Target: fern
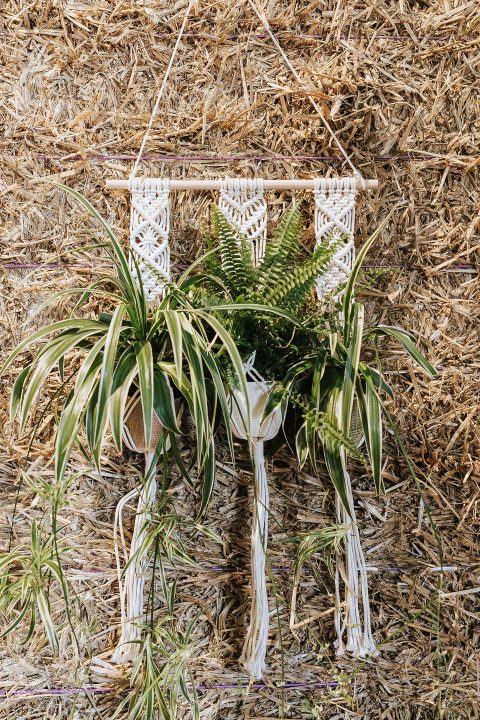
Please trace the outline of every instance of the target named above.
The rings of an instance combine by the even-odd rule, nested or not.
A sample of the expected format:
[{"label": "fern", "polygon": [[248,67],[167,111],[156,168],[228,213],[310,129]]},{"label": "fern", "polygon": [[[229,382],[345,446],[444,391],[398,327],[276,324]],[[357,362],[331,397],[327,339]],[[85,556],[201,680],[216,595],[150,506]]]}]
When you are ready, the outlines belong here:
[{"label": "fern", "polygon": [[243,358],[247,359],[255,350],[257,370],[268,379],[278,379],[303,352],[304,348],[311,345],[312,336],[323,332],[325,325],[321,321],[321,312],[317,303],[310,302],[312,290],[316,279],[332,257],[333,249],[328,243],[320,247],[306,260],[301,257],[301,240],[302,220],[300,205],[296,204],[285,213],[273,234],[273,238],[267,241],[265,256],[258,267],[253,266],[250,244],[226,219],[217,207],[213,212],[213,229],[218,251],[204,263],[205,274],[202,287],[196,289],[197,299],[212,310],[226,301],[239,304],[245,302],[287,310],[302,322],[302,327],[295,329],[290,320],[256,310],[240,310],[233,313],[217,311],[222,322],[231,333]]},{"label": "fern", "polygon": [[232,297],[244,295],[251,288],[254,277],[250,251],[244,238],[238,236],[234,229],[228,222],[219,209],[215,207],[213,216],[215,233],[218,239],[218,246],[221,263],[221,269],[223,278],[231,293]]},{"label": "fern", "polygon": [[331,259],[332,251],[331,246],[326,244],[318,246],[312,257],[295,267],[287,273],[283,273],[279,279],[275,287],[271,287],[265,295],[265,301],[275,306],[281,306],[287,308],[294,312],[304,305],[316,279],[326,267]]},{"label": "fern", "polygon": [[285,213],[275,231],[271,240],[267,243],[265,255],[258,272],[258,291],[261,292],[274,286],[282,277],[289,265],[289,261],[295,256],[298,251],[300,243],[300,236],[302,227],[301,204],[297,203]]}]

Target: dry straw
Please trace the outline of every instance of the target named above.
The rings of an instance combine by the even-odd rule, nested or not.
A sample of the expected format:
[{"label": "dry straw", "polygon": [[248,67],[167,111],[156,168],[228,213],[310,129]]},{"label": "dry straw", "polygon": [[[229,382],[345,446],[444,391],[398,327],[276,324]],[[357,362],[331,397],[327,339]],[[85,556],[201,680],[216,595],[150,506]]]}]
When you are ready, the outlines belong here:
[{"label": "dry straw", "polygon": [[[411,372],[395,374],[402,358],[392,344],[381,347],[382,360],[396,391],[396,414],[444,545],[444,562],[459,568],[447,574],[424,573],[421,567],[441,564],[430,521],[387,436],[386,497],[378,499],[360,477],[356,485],[368,564],[406,569],[370,576],[375,633],[383,649],[374,666],[333,660],[330,616],[317,615],[332,608],[332,583],[322,563],[300,579],[297,619],[306,623],[293,635],[288,631],[291,574],[275,573],[284,656],[283,666],[277,624],[271,623],[268,659],[273,687],[240,694],[214,689],[201,695],[202,718],[277,717],[283,701],[280,681],[313,681],[341,673],[339,689],[299,689],[288,693],[289,714],[329,718],[353,712],[375,720],[430,720],[443,707],[472,718],[478,713],[478,595],[438,595],[477,588],[480,483],[478,357],[479,289],[477,275],[435,271],[479,262],[478,73],[480,62],[477,3],[400,3],[393,14],[391,5],[365,0],[355,5],[336,3],[333,17],[321,17],[318,6],[280,1],[267,10],[274,33],[325,35],[325,41],[289,36],[288,54],[301,73],[307,67],[321,108],[365,177],[379,176],[380,189],[357,214],[358,243],[395,204],[399,208],[369,262],[396,266],[368,294],[368,318],[411,326],[425,338],[430,359],[443,369],[438,379],[428,383]],[[67,269],[10,269],[2,275],[1,344],[7,350],[46,318],[34,310],[55,290],[82,285],[100,265],[94,230],[80,209],[51,185],[52,178],[82,189],[127,239],[127,196],[103,192],[106,177],[126,177],[132,164],[117,155],[136,156],[152,107],[152,83],[165,72],[187,3],[112,4],[104,2],[29,5],[13,0],[4,7],[0,90],[3,122],[1,194],[2,264],[59,262],[79,263]],[[204,36],[182,47],[148,145],[148,156],[331,156],[336,154],[301,87],[288,73],[254,15],[242,0],[206,4],[190,18],[189,31]],[[54,615],[60,628],[60,656],[53,656],[39,631],[27,647],[20,645],[21,634],[1,640],[0,689],[101,684],[122,690],[121,679],[107,662],[119,633],[112,528],[115,504],[135,483],[141,460],[118,456],[111,447],[99,478],[77,450],[71,467],[84,473],[70,489],[69,505],[60,522],[74,547],[66,571],[82,610],[77,626],[83,653],[78,657],[58,593],[52,595]],[[226,568],[222,572],[182,567],[178,570],[179,611],[187,619],[201,613],[202,623],[193,670],[198,684],[235,684],[240,673],[236,664],[248,612],[247,569],[249,533],[245,525],[250,466],[240,447],[237,469],[223,464],[209,522],[223,540],[197,539],[188,545],[202,565]],[[322,482],[290,465],[289,454],[280,447],[269,472],[271,500],[270,563],[286,568],[294,557],[285,536],[331,523],[331,498]],[[333,170],[331,162],[305,159],[254,160],[143,161],[141,174],[206,177],[230,174],[271,177],[308,177]],[[8,546],[19,475],[28,444],[18,440],[6,420],[9,378],[2,380],[0,543]],[[198,256],[211,197],[192,193],[174,197],[173,266]],[[87,698],[16,698],[0,699],[4,716],[63,720],[74,711],[87,718],[96,716]],[[53,477],[51,462],[55,405],[42,418],[27,464],[47,479]],[[24,486],[18,491],[14,541],[27,540],[31,518],[41,518],[46,507]],[[179,515],[192,513],[192,498],[177,484],[173,495]],[[119,699],[108,694],[94,699],[99,714],[110,717]],[[269,203],[273,222],[291,197],[271,194]],[[375,160],[378,156],[407,154],[425,152],[425,160]],[[66,301],[48,312],[54,320],[72,309]],[[373,40],[392,33],[407,37],[390,42]],[[89,154],[106,156],[104,163],[88,161]],[[313,245],[313,228],[308,227],[304,243]],[[432,44],[424,36],[447,37]]]}]

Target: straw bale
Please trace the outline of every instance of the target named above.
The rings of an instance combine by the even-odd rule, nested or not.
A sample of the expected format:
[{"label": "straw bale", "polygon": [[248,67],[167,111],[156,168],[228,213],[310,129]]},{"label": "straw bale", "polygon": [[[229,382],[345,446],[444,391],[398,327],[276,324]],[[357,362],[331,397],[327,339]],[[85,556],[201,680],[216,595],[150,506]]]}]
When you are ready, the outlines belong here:
[{"label": "straw bale", "polygon": [[[335,658],[332,648],[332,581],[321,558],[302,577],[298,603],[299,620],[307,621],[292,634],[288,628],[291,572],[274,571],[279,623],[272,615],[266,691],[209,691],[201,695],[202,718],[360,718],[394,720],[479,717],[478,659],[480,618],[477,592],[480,572],[479,363],[479,286],[476,272],[480,221],[479,162],[480,121],[478,3],[474,0],[268,1],[265,6],[274,30],[364,176],[380,178],[380,191],[360,198],[357,224],[359,245],[391,209],[395,212],[368,262],[393,267],[367,295],[368,321],[397,322],[418,332],[429,357],[441,370],[436,381],[425,381],[393,343],[382,346],[382,361],[397,395],[392,407],[420,477],[427,508],[423,505],[388,435],[385,465],[386,495],[379,498],[358,470],[355,481],[363,539],[369,563],[379,569],[370,576],[373,623],[382,654],[364,663]],[[1,207],[0,343],[5,352],[47,318],[59,318],[72,307],[68,299],[39,314],[39,305],[56,290],[83,285],[109,268],[98,250],[87,249],[99,235],[83,211],[54,184],[62,181],[85,193],[127,242],[128,194],[104,191],[105,178],[126,178],[139,147],[186,4],[183,0],[3,1],[0,21]],[[141,173],[181,177],[238,175],[284,177],[343,172],[341,162],[287,158],[337,155],[305,93],[289,75],[245,0],[206,2],[197,2],[148,143]],[[61,520],[73,549],[66,572],[77,594],[72,606],[81,652],[76,649],[59,594],[51,599],[60,631],[60,654],[54,657],[39,630],[25,647],[20,633],[1,640],[0,689],[103,685],[115,688],[109,695],[0,699],[3,718],[110,718],[126,681],[107,663],[118,634],[119,604],[114,565],[112,525],[116,501],[138,480],[141,460],[131,453],[121,457],[108,447],[101,478],[76,450],[70,467],[82,473],[72,487]],[[234,683],[242,675],[237,663],[248,612],[248,502],[251,474],[239,443],[236,470],[223,457],[209,522],[223,542],[196,539],[188,545],[204,569],[177,568],[180,615],[186,619],[201,613],[194,669],[198,683]],[[30,468],[52,478],[53,435],[58,408],[55,404],[41,419],[39,434],[26,460],[28,442],[8,423],[7,404],[14,370],[2,379],[0,434],[0,547],[27,539],[31,520],[46,510],[24,486],[16,493],[21,468]],[[288,567],[294,555],[286,536],[332,520],[332,488],[294,467],[285,447],[277,448],[271,470],[272,517],[269,556],[273,568]],[[199,254],[212,194],[178,194],[172,201],[172,260],[177,269]],[[338,680],[339,688],[282,692],[275,687],[282,681]],[[178,481],[173,484],[173,501],[178,512],[191,515],[195,502]],[[268,199],[273,222],[292,197],[273,193]],[[441,533],[444,564],[458,568],[445,574],[429,572],[442,561],[431,520]],[[211,161],[157,160],[164,156],[211,156]],[[305,243],[312,244],[311,204],[307,201]]]}]

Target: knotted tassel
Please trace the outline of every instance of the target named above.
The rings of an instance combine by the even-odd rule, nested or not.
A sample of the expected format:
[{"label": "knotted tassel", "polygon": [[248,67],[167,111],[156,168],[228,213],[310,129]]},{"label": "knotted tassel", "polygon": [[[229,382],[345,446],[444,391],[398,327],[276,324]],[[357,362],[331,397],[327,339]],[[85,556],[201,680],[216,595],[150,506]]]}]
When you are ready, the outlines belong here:
[{"label": "knotted tassel", "polygon": [[[355,512],[351,480],[347,468],[347,460],[344,452],[341,453],[342,465],[348,508],[345,507],[338,493],[336,493],[336,506],[337,522],[341,525],[347,525],[348,529],[345,541],[345,563],[338,552],[336,556],[335,586],[336,600],[335,613],[336,643],[337,655],[344,655],[347,651],[355,657],[362,657],[379,655],[372,634],[367,572],[367,568],[363,551]],[[360,446],[364,440],[360,425],[360,418],[356,416],[359,410],[354,406],[351,429],[352,439]],[[345,591],[344,611],[342,623],[340,588],[341,580],[343,580]],[[343,639],[346,631],[346,645]],[[362,605],[362,613],[360,609],[360,597]]]},{"label": "knotted tassel", "polygon": [[[144,598],[145,576],[148,566],[148,557],[142,548],[148,533],[148,515],[154,503],[157,489],[156,476],[156,468],[153,464],[156,449],[160,442],[164,428],[155,412],[153,416],[152,435],[149,447],[145,442],[142,405],[138,391],[129,400],[125,413],[125,424],[123,430],[123,440],[128,449],[145,454],[145,484],[140,488],[136,488],[121,499],[116,508],[114,528],[114,543],[119,589],[121,612],[121,636],[111,661],[118,663],[125,663],[134,661],[138,654],[140,647],[139,641],[142,631],[141,625],[144,620]],[[138,496],[138,501],[133,533],[130,548],[127,549],[123,526],[123,512],[125,505]],[[175,399],[175,409],[178,422],[182,413],[182,404]],[[163,451],[167,452],[171,446],[168,436],[164,441]],[[119,544],[121,544],[125,566],[122,572]]]},{"label": "knotted tassel", "polygon": [[[119,588],[121,612],[121,636],[111,661],[118,663],[125,663],[134,661],[139,651],[139,641],[142,631],[141,624],[143,620],[145,575],[149,560],[140,551],[147,534],[148,522],[148,513],[154,502],[157,488],[155,473],[156,468],[151,467],[154,455],[151,451],[145,454],[145,462],[147,481],[141,489],[137,488],[123,498],[118,504],[115,516],[114,535],[115,551]],[[123,526],[123,511],[125,504],[137,495],[139,496],[132,540],[127,554]],[[119,532],[126,562],[126,570],[122,573],[118,541]]]},{"label": "knotted tassel", "polygon": [[281,411],[278,407],[264,419],[264,412],[270,386],[252,368],[247,366],[247,374],[257,379],[247,384],[249,412],[247,412],[247,401],[240,391],[234,391],[231,406],[231,423],[233,432],[237,437],[247,440],[250,427],[254,453],[254,487],[255,491],[251,543],[251,608],[250,621],[241,656],[240,661],[253,680],[261,679],[264,673],[269,627],[269,613],[266,574],[265,570],[268,533],[269,493],[264,458],[264,441],[274,438],[281,426]]},{"label": "knotted tassel", "polygon": [[262,677],[265,669],[265,661],[268,638],[269,624],[269,608],[265,567],[268,536],[268,519],[269,497],[268,484],[264,460],[264,444],[262,440],[254,441],[254,469],[255,491],[253,522],[251,540],[251,613],[250,623],[245,640],[240,661],[254,680]]}]

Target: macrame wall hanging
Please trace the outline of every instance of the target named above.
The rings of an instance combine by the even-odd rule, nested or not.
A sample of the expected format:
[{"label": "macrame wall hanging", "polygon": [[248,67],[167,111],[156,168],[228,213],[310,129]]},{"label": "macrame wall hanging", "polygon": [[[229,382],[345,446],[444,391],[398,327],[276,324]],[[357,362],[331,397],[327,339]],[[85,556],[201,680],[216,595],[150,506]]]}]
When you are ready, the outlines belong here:
[{"label": "macrame wall hanging", "polygon": [[161,278],[170,281],[170,251],[168,239],[170,223],[169,200],[169,179],[146,178],[142,180],[132,179],[131,184],[131,206],[130,239],[131,261],[133,273],[136,277],[140,277],[146,299],[150,302],[155,301],[162,297],[164,293],[165,285]]},{"label": "macrame wall hanging", "polygon": [[[218,180],[168,180],[160,178],[135,178],[193,4],[190,0],[129,181],[109,180],[106,188],[130,189],[132,196],[130,238],[132,262],[148,301],[154,303],[164,295],[170,275],[169,230],[169,190],[219,190],[219,207],[226,217],[251,243],[253,261],[257,265],[265,253],[267,213],[263,190],[313,189],[315,202],[315,231],[317,245],[332,237],[339,240],[340,245],[326,272],[316,283],[319,301],[333,294],[348,278],[354,259],[355,196],[358,189],[373,189],[379,185],[376,180],[364,180],[353,164],[308,87],[290,62],[272,31],[264,13],[253,0],[247,0],[290,71],[300,85],[352,172],[352,176],[338,179],[293,180],[269,180],[238,178]],[[280,411],[263,418],[269,386],[255,370],[253,356],[245,365],[250,411],[247,415],[245,398],[236,392],[231,395],[231,423],[234,434],[242,439],[252,436],[255,475],[251,546],[252,586],[251,615],[241,659],[253,679],[261,678],[264,671],[269,627],[269,608],[265,568],[268,533],[268,485],[264,459],[264,442],[275,437],[281,426]],[[123,632],[113,659],[120,663],[135,658],[140,625],[144,612],[143,598],[145,559],[138,553],[145,531],[145,520],[155,497],[155,470],[152,466],[152,447],[145,448],[140,437],[129,446],[146,453],[147,481],[144,488],[134,490],[121,501],[117,509],[115,531]],[[337,519],[349,527],[344,560],[337,555],[335,586],[336,590],[335,624],[337,635],[337,652],[361,657],[377,653],[371,631],[366,569],[355,514],[346,454],[342,458],[348,504],[345,508],[337,494],[336,501]],[[125,546],[122,521],[124,505],[139,496],[133,536],[129,551]],[[123,557],[126,567],[122,572],[119,544],[123,549]],[[345,600],[340,599],[343,585]]]}]

